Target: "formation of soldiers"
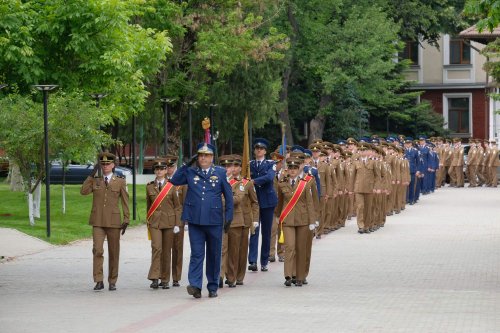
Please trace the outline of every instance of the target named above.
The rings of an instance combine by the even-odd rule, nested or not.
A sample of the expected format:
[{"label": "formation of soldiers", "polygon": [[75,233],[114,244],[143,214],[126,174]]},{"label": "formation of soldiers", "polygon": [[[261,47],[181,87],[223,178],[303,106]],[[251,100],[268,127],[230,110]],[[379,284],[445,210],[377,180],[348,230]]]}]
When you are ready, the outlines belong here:
[{"label": "formation of soldiers", "polygon": [[[197,148],[198,154],[177,171],[177,156],[167,156],[154,161],[155,180],[146,186],[148,231],[151,240],[152,256],[148,277],[152,289],[169,289],[172,277],[172,286],[179,287],[181,278],[184,231],[188,229],[191,248],[188,293],[196,298],[201,298],[203,261],[206,253],[206,272],[209,297],[217,297],[217,288],[243,286],[246,271],[258,271],[258,262],[263,273],[269,270],[268,262],[284,262],[283,273],[286,287],[307,285],[314,238],[319,239],[345,226],[347,221],[355,217],[359,234],[370,234],[384,227],[389,216],[403,212],[407,204],[414,205],[422,195],[428,195],[449,182],[451,187],[464,187],[464,174],[472,187],[480,186],[497,187],[497,168],[500,164],[496,142],[469,139],[470,148],[466,160],[460,139],[427,138],[421,135],[417,140],[403,136],[382,138],[374,137],[350,138],[333,143],[318,139],[306,148],[301,146],[279,147],[266,159],[269,148],[269,142],[262,138],[256,139],[253,146],[255,159],[250,162],[251,178],[242,177],[243,157],[237,154],[220,156],[217,167],[213,161],[215,146],[202,143]],[[124,182],[110,173],[115,157],[108,153],[101,153],[100,160],[103,168],[104,182],[94,174],[82,185],[82,194],[95,194],[90,222],[94,229],[94,272],[95,290],[102,289],[103,240],[107,236],[110,255],[110,290],[114,290],[118,274],[119,230],[123,234],[128,224],[128,196]],[[118,207],[121,198],[124,219],[121,223]],[[262,237],[259,257],[259,237]]]}]

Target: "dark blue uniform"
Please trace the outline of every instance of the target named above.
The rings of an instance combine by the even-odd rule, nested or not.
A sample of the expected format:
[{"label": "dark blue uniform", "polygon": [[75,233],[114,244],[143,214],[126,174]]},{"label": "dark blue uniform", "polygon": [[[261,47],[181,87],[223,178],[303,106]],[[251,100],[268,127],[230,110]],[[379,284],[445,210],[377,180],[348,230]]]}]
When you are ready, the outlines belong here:
[{"label": "dark blue uniform", "polygon": [[249,251],[248,259],[249,263],[256,263],[258,255],[259,229],[261,230],[262,238],[260,260],[261,266],[267,266],[269,258],[271,237],[274,209],[278,203],[277,195],[274,189],[274,184],[275,170],[274,161],[268,160],[263,160],[258,167],[257,160],[251,160],[250,165],[251,177],[254,183],[259,205],[260,221],[260,225],[255,232],[250,238]]},{"label": "dark blue uniform", "polygon": [[319,174],[317,168],[309,166],[310,165],[305,165],[304,168],[304,173],[309,173],[309,169],[311,171],[311,175],[315,178],[318,194],[318,198],[321,197],[321,190],[320,179]]},{"label": "dark blue uniform", "polygon": [[[191,250],[188,278],[190,285],[202,289],[203,277],[203,265],[206,245],[206,264],[207,290],[217,292],[220,272],[223,230],[223,221],[233,221],[233,196],[231,187],[227,181],[225,168],[211,166],[206,174],[198,167],[192,167],[182,166],[174,175],[171,180],[175,186],[188,184],[187,193],[184,204],[181,220],[189,224],[189,235]],[[221,194],[225,200],[225,216],[223,216],[223,204]]]},{"label": "dark blue uniform", "polygon": [[422,180],[422,185],[421,190],[424,195],[429,193],[430,191],[430,177],[431,179],[430,171],[428,170],[430,167],[430,155],[429,157],[430,149],[425,145],[423,146],[419,146],[420,157],[422,165],[421,166],[421,170],[418,170],[424,173],[424,177]]},{"label": "dark blue uniform", "polygon": [[410,182],[408,191],[407,196],[407,202],[412,205],[415,201],[416,181],[416,174],[418,162],[418,151],[414,148],[413,147],[405,149],[404,157],[407,159],[409,163],[410,175]]}]

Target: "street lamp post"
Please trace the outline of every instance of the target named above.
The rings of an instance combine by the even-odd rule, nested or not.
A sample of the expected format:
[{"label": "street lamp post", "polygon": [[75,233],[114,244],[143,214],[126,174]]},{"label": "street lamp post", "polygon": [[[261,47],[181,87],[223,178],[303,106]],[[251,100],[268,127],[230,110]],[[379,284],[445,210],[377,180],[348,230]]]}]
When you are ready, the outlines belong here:
[{"label": "street lamp post", "polygon": [[47,237],[50,238],[50,183],[50,171],[49,154],[48,131],[48,92],[58,87],[57,85],[34,85],[35,88],[43,92],[44,118],[44,144],[45,160],[46,198],[46,217]]},{"label": "street lamp post", "polygon": [[168,152],[168,104],[173,102],[174,100],[175,99],[164,98],[159,99],[162,103],[163,110],[164,116],[164,154],[166,155]]},{"label": "street lamp post", "polygon": [[215,132],[214,112],[213,108],[218,106],[218,104],[213,103],[213,104],[209,104],[209,112],[211,131],[211,143],[214,144],[215,144],[213,136],[214,136]]},{"label": "street lamp post", "polygon": [[189,101],[190,102],[185,102],[185,104],[188,104],[188,121],[189,141],[189,156],[191,156],[193,155],[193,151],[192,147],[193,147],[192,128],[192,106],[197,104],[197,102]]}]

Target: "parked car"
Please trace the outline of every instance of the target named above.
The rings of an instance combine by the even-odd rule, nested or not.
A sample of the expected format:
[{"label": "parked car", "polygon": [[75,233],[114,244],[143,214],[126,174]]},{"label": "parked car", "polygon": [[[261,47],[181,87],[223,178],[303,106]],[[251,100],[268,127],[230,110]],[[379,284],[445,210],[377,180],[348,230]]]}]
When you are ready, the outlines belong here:
[{"label": "parked car", "polygon": [[[91,174],[94,168],[93,164],[89,163],[84,165],[76,164],[69,164],[65,171],[65,184],[83,184],[84,180]],[[54,162],[52,165],[50,175],[50,180],[51,184],[62,184],[63,180],[63,168],[61,163]],[[130,169],[120,166],[116,166],[114,171],[117,175],[125,177],[132,175],[132,173]]]}]

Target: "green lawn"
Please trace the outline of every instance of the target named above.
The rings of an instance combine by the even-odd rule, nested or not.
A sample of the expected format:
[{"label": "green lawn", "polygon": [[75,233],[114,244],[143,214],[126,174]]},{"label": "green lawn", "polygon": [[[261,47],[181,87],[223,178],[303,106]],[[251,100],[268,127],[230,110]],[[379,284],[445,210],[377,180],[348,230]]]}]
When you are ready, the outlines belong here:
[{"label": "green lawn", "polygon": [[[35,219],[35,226],[30,226],[28,215],[27,198],[24,193],[16,192],[11,192],[8,185],[0,177],[0,227],[13,228],[25,233],[36,237],[54,244],[66,244],[75,240],[91,237],[91,226],[88,225],[88,220],[91,208],[92,199],[92,195],[84,196],[80,195],[80,185],[66,185],[66,214],[62,214],[62,185],[53,185],[50,187],[51,191],[51,236],[49,240],[46,236],[45,186],[42,187],[41,213],[41,219]],[[146,214],[145,189],[145,185],[137,185],[137,217],[136,221],[131,221],[131,226],[144,223]],[[130,211],[130,218],[133,219],[132,208],[132,185],[128,184],[130,199],[129,203]]]}]

